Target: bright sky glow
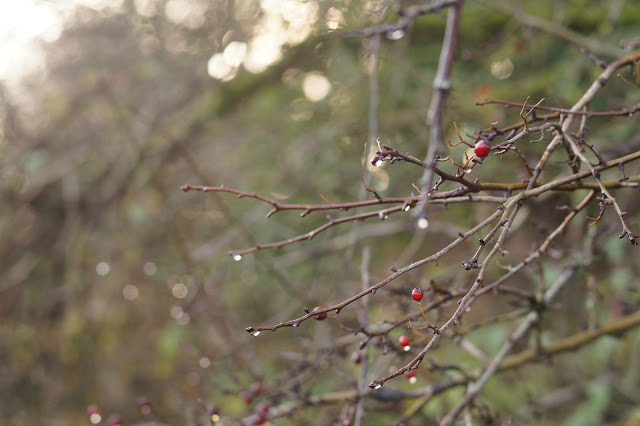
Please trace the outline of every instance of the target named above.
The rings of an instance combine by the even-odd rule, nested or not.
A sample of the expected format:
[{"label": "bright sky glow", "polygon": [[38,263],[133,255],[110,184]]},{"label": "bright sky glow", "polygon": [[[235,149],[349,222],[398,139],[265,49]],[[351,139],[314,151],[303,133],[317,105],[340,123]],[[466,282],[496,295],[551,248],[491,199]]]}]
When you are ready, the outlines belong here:
[{"label": "bright sky glow", "polygon": [[6,1],[0,8],[0,58],[0,80],[13,81],[27,72],[35,70],[43,66],[44,58],[41,51],[36,51],[33,41],[37,38],[50,42],[57,40],[61,33],[63,27],[62,22],[55,10],[45,5],[37,5],[32,0]]},{"label": "bright sky glow", "polygon": [[37,41],[52,42],[56,41],[60,36],[64,27],[64,22],[78,5],[96,10],[119,9],[125,0],[77,0],[59,1],[19,0],[2,0],[0,7],[0,68],[0,80],[14,85],[24,76],[42,69],[44,65],[44,55]]},{"label": "bright sky glow", "polygon": [[[119,10],[124,6],[124,0],[79,0],[57,1],[25,0],[4,0],[0,12],[0,79],[10,84],[17,83],[24,76],[44,69],[44,53],[36,41],[53,42],[60,37],[65,21],[80,6],[99,11],[110,9]],[[226,43],[222,52],[214,52],[207,65],[209,75],[222,81],[233,79],[241,66],[253,73],[259,73],[282,58],[283,46],[299,44],[311,34],[312,27],[319,18],[320,8],[317,1],[294,0],[260,0],[260,6],[263,11],[261,21],[256,25],[253,37],[249,40]],[[137,12],[148,17],[163,13],[169,20],[192,29],[203,25],[210,0],[168,0],[161,11],[156,7],[156,3],[150,0],[134,0],[134,6]],[[328,13],[329,20],[342,18],[335,13]]]},{"label": "bright sky glow", "polygon": [[317,21],[319,13],[319,4],[314,1],[290,0],[263,0],[259,3],[264,13],[260,22],[256,25],[253,38],[244,43],[233,41],[225,46],[224,52],[218,52],[212,55],[208,63],[208,72],[210,76],[219,80],[227,81],[235,77],[240,66],[252,73],[259,73],[278,61],[282,58],[282,50],[285,45],[296,45],[305,40],[311,33],[313,24]]}]

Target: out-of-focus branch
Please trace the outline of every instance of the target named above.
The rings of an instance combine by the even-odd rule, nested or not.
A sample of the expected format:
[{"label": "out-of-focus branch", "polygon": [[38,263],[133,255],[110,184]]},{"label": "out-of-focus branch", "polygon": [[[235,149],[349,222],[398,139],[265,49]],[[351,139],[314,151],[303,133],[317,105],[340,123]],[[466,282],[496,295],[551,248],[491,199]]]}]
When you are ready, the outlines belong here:
[{"label": "out-of-focus branch", "polygon": [[420,184],[425,194],[421,199],[412,216],[416,219],[426,219],[429,194],[435,170],[435,160],[442,147],[442,122],[444,103],[451,86],[450,75],[455,57],[462,4],[461,0],[452,5],[448,12],[446,28],[437,70],[433,85],[434,90],[427,116],[427,124],[429,128],[429,137],[427,153],[424,163],[428,166],[423,174]]},{"label": "out-of-focus branch", "polygon": [[604,55],[614,57],[619,57],[626,54],[624,50],[616,47],[607,45],[570,30],[564,26],[527,13],[520,9],[517,9],[506,2],[498,1],[491,1],[483,0],[482,3],[499,10],[504,13],[513,17],[524,25],[543,31],[566,40],[578,46],[586,48],[599,55]]},{"label": "out-of-focus branch", "polygon": [[[465,407],[471,402],[497,370],[508,353],[512,350],[513,346],[527,334],[532,326],[537,322],[540,316],[540,312],[536,310],[529,313],[525,320],[506,340],[498,352],[477,380],[468,387],[464,398],[456,407],[441,420],[440,425],[445,426],[451,424],[460,414]],[[556,280],[545,293],[541,302],[543,307],[546,307],[555,297],[559,291],[569,280],[573,275],[576,269],[575,266],[565,270]]]}]

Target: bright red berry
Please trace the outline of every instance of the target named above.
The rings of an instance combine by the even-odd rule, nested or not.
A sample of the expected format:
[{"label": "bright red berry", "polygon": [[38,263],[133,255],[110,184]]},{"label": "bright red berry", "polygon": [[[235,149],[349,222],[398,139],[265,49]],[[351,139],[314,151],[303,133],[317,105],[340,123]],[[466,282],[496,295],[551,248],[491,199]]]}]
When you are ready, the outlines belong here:
[{"label": "bright red berry", "polygon": [[489,154],[491,149],[491,146],[488,141],[487,141],[483,139],[476,143],[476,144],[474,148],[474,152],[477,157],[481,159],[482,159],[486,158]]},{"label": "bright red berry", "polygon": [[414,288],[411,294],[413,299],[414,300],[420,302],[424,295],[424,291],[421,288],[417,287],[419,288]]},{"label": "bright red berry", "polygon": [[257,416],[257,417],[254,423],[256,425],[262,425],[266,423],[266,418],[262,416]]},{"label": "bright red berry", "polygon": [[[314,315],[314,319],[319,320],[323,320],[327,318],[327,313],[325,312],[323,312],[316,315]],[[325,309],[324,307],[318,306],[313,309],[312,313],[318,311]]]},{"label": "bright red berry", "polygon": [[398,341],[401,347],[406,347],[410,345],[410,338],[404,335],[402,337],[401,335]]},{"label": "bright red berry", "polygon": [[415,377],[416,377],[416,370],[410,370],[407,375],[407,379],[409,379],[409,380]]}]

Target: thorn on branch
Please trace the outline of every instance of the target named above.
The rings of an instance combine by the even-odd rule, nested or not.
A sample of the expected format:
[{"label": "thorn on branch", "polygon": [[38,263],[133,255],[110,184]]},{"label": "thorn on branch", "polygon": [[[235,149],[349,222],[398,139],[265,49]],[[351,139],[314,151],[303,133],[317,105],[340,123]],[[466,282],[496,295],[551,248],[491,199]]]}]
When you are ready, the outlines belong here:
[{"label": "thorn on branch", "polygon": [[622,163],[618,165],[619,171],[620,169],[621,176],[618,182],[622,182],[621,183],[626,181],[629,179],[626,175],[625,177],[624,168],[624,164]]},{"label": "thorn on branch", "polygon": [[364,180],[364,175],[365,174],[361,173],[361,180],[365,189],[369,192],[373,194],[378,201],[382,201],[382,199],[378,193],[375,190],[368,188]]},{"label": "thorn on branch", "polygon": [[602,69],[606,69],[608,65],[606,62],[600,59],[592,52],[588,49],[586,48],[582,48],[581,51],[585,54],[595,63]]}]

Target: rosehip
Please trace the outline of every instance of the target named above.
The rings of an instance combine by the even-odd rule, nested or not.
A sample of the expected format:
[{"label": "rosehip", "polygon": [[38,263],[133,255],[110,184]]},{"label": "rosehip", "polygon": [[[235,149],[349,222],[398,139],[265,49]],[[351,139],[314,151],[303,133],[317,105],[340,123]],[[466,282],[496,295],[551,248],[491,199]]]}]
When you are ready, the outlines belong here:
[{"label": "rosehip", "polygon": [[[325,312],[323,312],[316,315],[314,315],[314,319],[319,320],[323,320],[327,318],[327,313]],[[326,309],[320,306],[318,306],[313,309],[312,313],[318,311]]]},{"label": "rosehip", "polygon": [[398,341],[401,347],[406,347],[410,345],[410,340],[407,336],[403,335],[402,337],[401,335]]},{"label": "rosehip", "polygon": [[477,157],[481,159],[483,159],[489,155],[491,148],[491,146],[487,140],[482,139],[478,142],[476,144],[474,148],[474,152]]},{"label": "rosehip", "polygon": [[415,377],[416,377],[416,370],[410,370],[407,375],[407,379],[409,380]]},{"label": "rosehip", "polygon": [[424,291],[420,288],[414,288],[411,294],[413,299],[414,300],[420,302],[424,295]]}]

